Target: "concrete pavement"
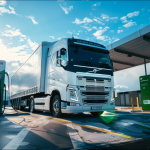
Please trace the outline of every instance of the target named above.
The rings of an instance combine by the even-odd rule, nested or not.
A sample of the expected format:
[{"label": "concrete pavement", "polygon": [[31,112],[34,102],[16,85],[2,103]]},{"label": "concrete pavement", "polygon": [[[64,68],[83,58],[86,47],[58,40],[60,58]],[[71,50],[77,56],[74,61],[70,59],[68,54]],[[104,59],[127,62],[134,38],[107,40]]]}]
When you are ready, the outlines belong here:
[{"label": "concrete pavement", "polygon": [[0,135],[0,149],[11,149],[10,147],[14,147],[13,149],[93,149],[101,147],[105,147],[109,145],[124,144],[130,142],[136,141],[141,139],[150,138],[150,121],[149,114],[141,113],[133,113],[120,111],[110,112],[104,112],[101,116],[97,117],[93,117],[91,114],[87,113],[81,114],[83,113],[77,114],[64,114],[62,118],[54,118],[51,114],[46,112],[30,113],[25,108],[25,111],[15,111],[11,108],[6,108],[4,115],[0,117],[0,128],[2,131]]}]

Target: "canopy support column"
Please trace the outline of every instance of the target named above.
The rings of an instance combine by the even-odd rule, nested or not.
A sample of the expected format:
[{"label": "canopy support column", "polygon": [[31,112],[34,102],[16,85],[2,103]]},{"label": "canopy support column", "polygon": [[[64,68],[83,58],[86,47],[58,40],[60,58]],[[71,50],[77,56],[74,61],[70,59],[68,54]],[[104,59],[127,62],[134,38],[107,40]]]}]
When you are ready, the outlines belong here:
[{"label": "canopy support column", "polygon": [[144,61],[145,71],[145,75],[147,75],[146,64],[146,59],[144,57]]}]

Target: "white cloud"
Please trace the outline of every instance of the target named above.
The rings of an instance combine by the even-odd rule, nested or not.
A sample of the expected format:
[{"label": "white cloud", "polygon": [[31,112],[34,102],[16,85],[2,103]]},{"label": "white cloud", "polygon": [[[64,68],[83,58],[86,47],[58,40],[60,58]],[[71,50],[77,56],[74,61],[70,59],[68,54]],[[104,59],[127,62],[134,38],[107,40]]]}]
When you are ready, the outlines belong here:
[{"label": "white cloud", "polygon": [[70,12],[73,8],[73,6],[69,6],[67,9],[67,7],[63,7],[60,3],[60,6],[65,13],[65,14],[69,14],[69,10]]},{"label": "white cloud", "polygon": [[103,20],[109,21],[109,16],[105,14],[102,14],[101,17]]},{"label": "white cloud", "polygon": [[135,11],[131,13],[129,13],[128,12],[127,17],[130,18],[134,16],[138,16],[139,15],[139,11]]},{"label": "white cloud", "polygon": [[[13,45],[17,44],[16,45],[16,46],[11,46],[12,43],[9,42],[6,46],[3,42],[1,38],[0,40],[0,49],[2,49],[0,56],[0,59],[5,60],[6,60],[7,64],[6,69],[9,74],[10,72],[10,76],[14,73],[21,64],[27,60],[33,51],[34,50],[37,48],[38,44],[36,42],[32,42],[29,37],[27,37],[21,33],[19,29],[11,28],[11,29],[3,31],[2,35],[6,37],[4,38],[11,38],[7,41],[14,39],[13,40],[16,40],[16,42],[13,41]],[[23,41],[25,42],[21,45],[20,41],[21,42],[23,42]],[[17,46],[18,40],[19,42],[19,44]],[[16,38],[13,39],[13,37],[14,37]],[[11,27],[9,24],[8,27],[10,26]]]},{"label": "white cloud", "polygon": [[89,31],[93,30],[89,27],[83,26],[82,26],[80,26],[88,30]]},{"label": "white cloud", "polygon": [[96,39],[104,41],[111,41],[111,38],[105,35],[101,35],[109,29],[109,27],[107,25],[105,28],[99,27],[100,30],[99,30],[92,34],[96,37]]},{"label": "white cloud", "polygon": [[31,38],[27,39],[28,44],[29,44],[32,49],[32,50],[36,50],[37,46],[38,48],[38,43],[34,42],[33,42],[29,39]]},{"label": "white cloud", "polygon": [[100,6],[100,4],[102,3],[98,2],[92,5],[93,7]]},{"label": "white cloud", "polygon": [[24,40],[25,39],[21,38],[20,37],[19,42],[23,42]]},{"label": "white cloud", "polygon": [[115,88],[117,92],[125,91],[129,88],[127,87],[129,86],[117,85],[113,88]]},{"label": "white cloud", "polygon": [[18,36],[22,36],[20,37],[26,38],[26,35],[23,35],[20,31],[19,29],[14,30],[16,29],[11,29],[9,30],[4,30],[6,31],[2,32],[2,36],[11,37]]},{"label": "white cloud", "polygon": [[135,23],[137,22],[132,22],[132,20],[128,21],[127,18],[132,18],[134,16],[138,16],[139,15],[139,11],[135,11],[131,13],[129,13],[125,16],[124,16],[119,19],[123,22],[121,23],[127,23],[123,25],[125,28],[130,27],[138,24]]},{"label": "white cloud", "polygon": [[30,16],[26,17],[30,19],[31,19],[33,23],[34,24],[38,24],[38,22],[34,20],[36,19],[33,19],[36,17]]},{"label": "white cloud", "polygon": [[110,19],[114,20],[118,19],[118,17],[110,17]]},{"label": "white cloud", "polygon": [[103,41],[107,38],[109,37],[107,36],[103,36],[101,35],[109,29],[109,27],[107,25],[106,27],[102,29],[102,27],[99,28],[101,29],[92,34],[96,37],[96,39],[104,40]]},{"label": "white cloud", "polygon": [[132,21],[128,22],[129,23],[122,25],[126,28],[133,26],[138,24],[135,23],[137,22],[133,22]]},{"label": "white cloud", "polygon": [[17,65],[18,67],[18,63],[16,62],[12,63],[11,65],[16,67]]},{"label": "white cloud", "polygon": [[1,2],[0,0],[0,5],[5,6],[6,4],[6,0],[2,0]]},{"label": "white cloud", "polygon": [[97,19],[94,18],[93,20],[98,23],[104,25],[106,24],[104,23],[103,23]]},{"label": "white cloud", "polygon": [[[131,91],[140,90],[139,76],[141,76],[145,75],[144,65],[140,65],[140,66],[133,67],[128,69],[126,69],[119,71],[114,72],[114,80],[115,86],[119,85],[124,86],[129,88],[124,88],[124,91],[123,88],[119,88],[122,89],[122,92],[125,91],[123,92],[127,91]],[[147,74],[150,74],[150,63],[145,64],[147,65]]]},{"label": "white cloud", "polygon": [[127,23],[128,21],[127,20],[127,16],[124,16],[119,19],[123,22],[121,23]]},{"label": "white cloud", "polygon": [[119,33],[123,32],[123,30],[117,30],[117,33]]},{"label": "white cloud", "polygon": [[25,44],[20,46],[12,47],[8,46],[7,48],[7,46],[3,44],[2,39],[0,39],[0,49],[4,50],[1,52],[0,59],[5,60],[7,61],[5,62],[15,61],[19,61],[23,63],[23,61],[25,61],[29,55],[27,52],[28,51],[21,51],[24,50],[26,48],[28,48],[28,45]]},{"label": "white cloud", "polygon": [[91,27],[96,30],[97,30],[99,29],[95,26]]},{"label": "white cloud", "polygon": [[9,10],[4,7],[0,7],[0,15],[2,15],[4,13],[12,14],[16,14],[16,12],[15,12],[13,7],[9,6],[9,9],[11,10]]},{"label": "white cloud", "polygon": [[50,37],[54,39],[54,36],[48,36]]},{"label": "white cloud", "polygon": [[93,22],[93,20],[87,17],[86,17],[81,21],[80,19],[76,18],[74,22],[71,22],[77,24],[89,23]]},{"label": "white cloud", "polygon": [[109,22],[107,21],[112,20],[116,22],[116,19],[117,21],[118,17],[109,17],[109,16],[105,14],[101,14],[101,18],[106,21]]},{"label": "white cloud", "polygon": [[9,28],[11,28],[11,26],[9,25],[5,25]]}]

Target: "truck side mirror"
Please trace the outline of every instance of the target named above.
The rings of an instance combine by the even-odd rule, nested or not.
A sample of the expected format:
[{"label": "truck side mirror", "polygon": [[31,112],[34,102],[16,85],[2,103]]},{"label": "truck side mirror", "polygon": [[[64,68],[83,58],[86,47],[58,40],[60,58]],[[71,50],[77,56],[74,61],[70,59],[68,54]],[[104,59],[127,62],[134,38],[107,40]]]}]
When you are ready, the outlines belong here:
[{"label": "truck side mirror", "polygon": [[60,67],[60,51],[57,51],[56,60],[56,66]]}]

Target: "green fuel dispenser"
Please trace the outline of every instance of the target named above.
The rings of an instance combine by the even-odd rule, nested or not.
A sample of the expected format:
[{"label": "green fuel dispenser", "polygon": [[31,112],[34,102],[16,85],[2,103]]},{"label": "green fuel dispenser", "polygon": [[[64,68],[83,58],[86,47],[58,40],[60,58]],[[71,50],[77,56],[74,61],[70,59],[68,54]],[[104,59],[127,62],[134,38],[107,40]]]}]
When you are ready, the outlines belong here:
[{"label": "green fuel dispenser", "polygon": [[142,109],[143,110],[150,110],[150,75],[144,75],[146,76],[141,76],[139,77],[140,83],[141,95]]},{"label": "green fuel dispenser", "polygon": [[0,114],[4,113],[3,112],[2,110],[3,104],[3,99],[4,87],[5,73],[5,68],[6,62],[4,60],[0,60]]}]

